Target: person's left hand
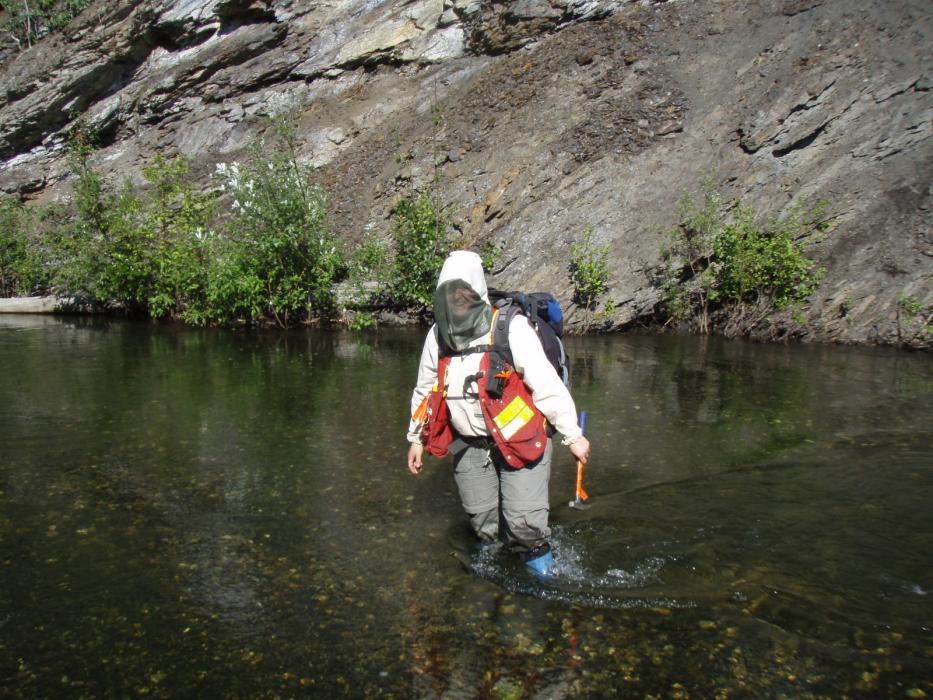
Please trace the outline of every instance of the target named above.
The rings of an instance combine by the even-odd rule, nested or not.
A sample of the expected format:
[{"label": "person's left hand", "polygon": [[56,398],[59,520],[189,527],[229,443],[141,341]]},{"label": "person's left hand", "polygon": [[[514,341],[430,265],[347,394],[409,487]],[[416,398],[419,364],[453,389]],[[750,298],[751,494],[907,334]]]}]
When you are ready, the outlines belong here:
[{"label": "person's left hand", "polygon": [[580,463],[586,464],[590,451],[590,443],[586,437],[581,436],[580,438],[569,445],[570,450]]}]

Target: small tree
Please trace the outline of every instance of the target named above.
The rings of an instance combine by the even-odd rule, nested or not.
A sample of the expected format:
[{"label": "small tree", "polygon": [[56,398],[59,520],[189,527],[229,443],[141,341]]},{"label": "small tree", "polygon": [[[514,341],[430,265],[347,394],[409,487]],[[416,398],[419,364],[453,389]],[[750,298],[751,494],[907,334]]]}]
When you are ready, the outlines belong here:
[{"label": "small tree", "polygon": [[390,293],[397,304],[410,305],[426,309],[432,304],[434,290],[440,270],[451,245],[447,212],[436,205],[430,191],[424,190],[399,201],[392,210],[393,222],[391,233],[396,249],[393,266],[394,278]]},{"label": "small tree", "polygon": [[[570,276],[574,291],[573,300],[585,310],[584,331],[589,329],[593,321],[594,313],[597,309],[599,300],[609,289],[609,267],[608,260],[610,246],[596,246],[593,240],[593,230],[589,226],[583,233],[582,240],[571,247],[571,261],[569,267]],[[608,317],[613,309],[607,304],[604,315]]]},{"label": "small tree", "polygon": [[79,118],[70,130],[67,149],[67,159],[73,180],[73,206],[68,217],[64,211],[58,213],[47,236],[53,263],[52,282],[62,293],[105,300],[107,296],[99,289],[106,265],[107,256],[100,253],[101,249],[107,247],[108,227],[106,213],[112,195],[107,192],[102,178],[93,165],[92,156],[97,147],[97,133]]},{"label": "small tree", "polygon": [[155,317],[175,316],[194,323],[205,323],[210,315],[207,307],[206,292],[212,247],[215,237],[210,227],[215,207],[215,196],[196,191],[190,174],[190,164],[185,158],[177,158],[169,162],[157,156],[156,161],[143,172],[150,185],[138,221],[139,237],[148,242],[152,277],[146,300],[150,314]]},{"label": "small tree", "polygon": [[670,233],[671,245],[660,254],[668,266],[663,281],[664,298],[669,317],[676,320],[692,315],[697,315],[702,332],[709,332],[709,314],[713,281],[713,271],[709,270],[714,242],[725,211],[723,200],[718,194],[707,189],[699,206],[691,197],[685,195],[677,207],[682,223]]}]

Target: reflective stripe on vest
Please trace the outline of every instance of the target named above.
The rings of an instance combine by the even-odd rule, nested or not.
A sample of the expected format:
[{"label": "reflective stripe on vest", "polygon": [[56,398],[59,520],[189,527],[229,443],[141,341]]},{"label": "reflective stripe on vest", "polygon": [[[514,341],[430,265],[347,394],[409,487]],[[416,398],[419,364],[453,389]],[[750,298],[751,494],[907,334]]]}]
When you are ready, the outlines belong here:
[{"label": "reflective stripe on vest", "polygon": [[509,440],[520,430],[534,418],[534,410],[525,402],[521,396],[515,396],[507,406],[503,410],[493,417],[494,422],[501,432],[504,439]]}]

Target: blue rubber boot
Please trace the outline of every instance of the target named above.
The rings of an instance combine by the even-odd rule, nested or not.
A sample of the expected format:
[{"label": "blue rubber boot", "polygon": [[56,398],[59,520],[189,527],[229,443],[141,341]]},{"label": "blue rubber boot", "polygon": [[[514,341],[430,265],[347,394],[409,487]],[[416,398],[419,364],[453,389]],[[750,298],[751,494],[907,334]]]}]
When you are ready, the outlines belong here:
[{"label": "blue rubber boot", "polygon": [[491,550],[496,549],[501,545],[497,540],[482,540],[473,545],[473,553],[476,555],[480,555]]},{"label": "blue rubber boot", "polygon": [[526,566],[533,576],[542,581],[552,581],[555,577],[554,573],[555,563],[552,552],[549,550],[542,554],[525,562]]}]

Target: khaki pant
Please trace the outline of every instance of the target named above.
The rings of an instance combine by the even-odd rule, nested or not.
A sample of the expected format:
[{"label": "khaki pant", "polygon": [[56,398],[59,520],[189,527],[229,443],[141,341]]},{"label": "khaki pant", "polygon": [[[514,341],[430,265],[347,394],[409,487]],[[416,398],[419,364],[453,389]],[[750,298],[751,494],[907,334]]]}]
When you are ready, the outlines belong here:
[{"label": "khaki pant", "polygon": [[502,541],[520,555],[539,551],[546,545],[551,532],[548,523],[549,504],[548,487],[551,466],[552,442],[549,438],[543,455],[537,462],[517,470],[510,468],[496,447],[460,446],[460,450],[454,449],[454,475],[464,510],[469,516],[473,530],[482,542]]}]

